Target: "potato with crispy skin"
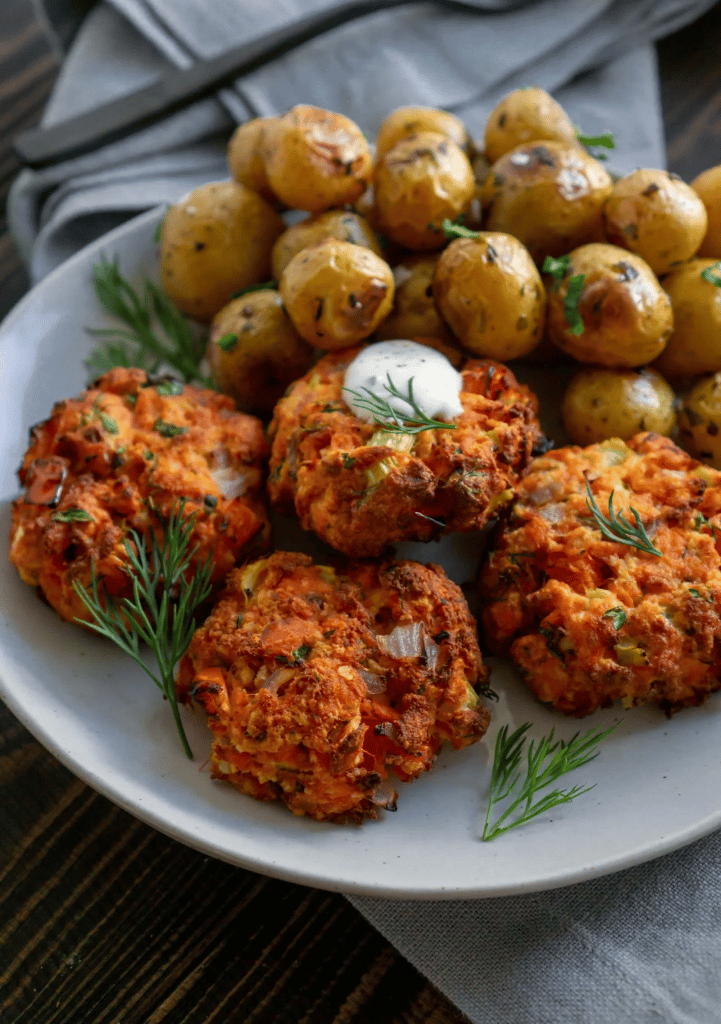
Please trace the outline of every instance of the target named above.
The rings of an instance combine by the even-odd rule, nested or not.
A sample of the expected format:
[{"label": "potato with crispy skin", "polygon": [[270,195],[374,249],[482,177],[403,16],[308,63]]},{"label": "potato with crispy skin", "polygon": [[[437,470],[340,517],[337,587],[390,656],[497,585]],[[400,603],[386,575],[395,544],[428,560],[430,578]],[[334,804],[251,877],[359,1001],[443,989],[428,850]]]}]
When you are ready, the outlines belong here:
[{"label": "potato with crispy skin", "polygon": [[485,154],[491,164],[519,145],[545,140],[558,142],[570,146],[580,148],[573,124],[563,108],[544,90],[537,87],[529,87],[515,90],[503,97],[490,114],[485,130]]},{"label": "potato with crispy skin", "polygon": [[285,228],[283,222],[275,211],[261,196],[235,181],[210,182],[195,189],[168,210],[160,229],[160,273],[163,289],[180,310],[199,321],[208,322],[230,299],[234,292],[269,279],[272,247]]},{"label": "potato with crispy skin", "polygon": [[[485,607],[482,618],[487,647],[495,653],[510,653],[530,689],[542,701],[578,718],[621,700],[625,708],[654,702],[668,713],[703,703],[709,693],[721,689],[721,473],[698,463],[667,438],[645,432],[624,443],[619,438],[584,448],[570,447],[552,451],[536,460],[521,482],[512,515],[500,534],[479,581]],[[609,539],[598,526],[586,488],[587,481],[599,513],[609,520],[609,500],[615,515],[636,528],[636,515],[658,554]]]},{"label": "potato with crispy skin", "polygon": [[89,619],[89,613],[72,585],[91,586],[92,571],[111,596],[131,596],[124,541],[131,528],[149,540],[153,533],[161,540],[162,526],[180,499],[186,498],[185,514],[195,513],[191,545],[198,545],[192,564],[199,565],[213,553],[213,582],[220,583],[237,560],[265,550],[269,540],[269,524],[262,498],[262,471],[267,448],[260,421],[235,411],[232,399],[210,390],[160,379],[153,383],[143,370],[115,368],[80,396],[57,403],[49,419],[31,429],[31,442],[18,473],[25,493],[13,503],[10,558],[25,582],[39,589],[64,620]]},{"label": "potato with crispy skin", "polygon": [[397,795],[388,779],[389,770],[406,782],[430,769],[444,741],[458,750],[482,738],[490,717],[477,695],[489,678],[477,645],[474,623],[460,589],[436,566],[412,562],[350,563],[336,567],[315,564],[304,554],[278,552],[231,572],[225,592],[204,625],[196,633],[178,671],[179,698],[197,700],[206,710],[214,739],[211,758],[213,776],[260,800],[283,801],[293,813],[320,820],[355,821],[376,817],[376,807],[394,810]]},{"label": "potato with crispy skin", "polygon": [[446,240],[442,224],[445,219],[455,220],[467,210],[475,194],[476,186],[472,168],[464,152],[448,137],[437,132],[426,131],[402,139],[379,159],[375,174],[375,205],[383,232],[391,241],[415,251],[434,251],[444,247]]},{"label": "potato with crispy skin", "polygon": [[603,207],[613,188],[612,178],[602,165],[580,148],[552,141],[543,141],[517,146],[494,163],[483,186],[481,197],[486,219],[485,230],[505,232],[514,236],[525,245],[536,263],[541,264],[547,255],[557,257],[582,244],[603,240]]},{"label": "potato with crispy skin", "polygon": [[358,213],[350,210],[331,210],[308,217],[290,226],[278,239],[274,246],[272,254],[272,270],[274,279],[280,279],[283,271],[293,258],[304,249],[322,242],[328,238],[334,238],[370,249],[378,256],[382,256],[380,245],[368,221]]},{"label": "potato with crispy skin", "polygon": [[473,144],[468,132],[462,122],[454,115],[441,109],[415,106],[400,107],[387,115],[381,123],[376,140],[376,150],[379,157],[391,149],[404,138],[424,132],[440,133],[450,139],[470,157],[473,152]]},{"label": "potato with crispy skin", "polygon": [[262,135],[262,157],[269,186],[280,200],[289,207],[314,213],[353,202],[365,191],[371,180],[373,161],[368,143],[362,131],[353,121],[343,115],[309,105],[297,105],[281,117],[270,119]]},{"label": "potato with crispy skin", "polygon": [[706,232],[708,220],[704,204],[692,188],[674,173],[656,169],[638,169],[616,182],[604,209],[605,234],[609,242],[627,249],[644,259],[656,275],[662,276],[692,258],[697,252]]},{"label": "potato with crispy skin", "polygon": [[354,349],[323,357],[310,372],[294,384],[276,407],[269,431],[272,447],[268,488],[273,506],[283,514],[297,514],[304,529],[311,530],[336,549],[354,557],[377,556],[390,544],[403,540],[430,540],[444,532],[481,530],[510,502],[515,484],[531,458],[533,447],[543,442],[536,416],[536,401],[505,366],[491,361],[468,360],[462,370],[461,412],[454,429],[430,429],[417,434],[391,433],[356,417],[342,399],[344,372],[360,349]]}]

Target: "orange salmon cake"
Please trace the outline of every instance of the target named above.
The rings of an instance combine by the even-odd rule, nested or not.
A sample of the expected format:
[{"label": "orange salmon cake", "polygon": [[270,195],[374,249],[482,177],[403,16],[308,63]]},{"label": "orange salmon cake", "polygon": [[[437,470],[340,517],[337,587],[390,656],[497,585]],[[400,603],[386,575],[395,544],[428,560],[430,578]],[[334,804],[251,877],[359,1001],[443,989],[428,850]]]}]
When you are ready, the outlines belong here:
[{"label": "orange salmon cake", "polygon": [[387,432],[380,425],[358,419],[342,399],[344,372],[361,349],[357,348],[324,356],[277,404],[269,432],[272,444],[268,489],[273,507],[283,515],[297,514],[303,528],[314,532],[334,548],[352,557],[378,557],[389,545],[402,540],[431,540],[446,532],[482,530],[510,502],[517,480],[532,458],[533,449],[544,442],[536,416],[536,399],[503,364],[487,360],[468,359],[462,369],[461,414],[455,421],[457,429],[428,429],[416,434]]},{"label": "orange salmon cake", "polygon": [[[531,690],[542,701],[578,718],[620,700],[627,707],[656,702],[666,713],[703,703],[708,694],[721,688],[721,473],[699,463],[664,436],[644,432],[626,443],[615,438],[586,448],[569,447],[549,452],[534,462],[518,488],[517,501],[480,576],[483,630],[489,650],[510,654]],[[628,525],[631,539],[644,543],[636,515],[656,553],[618,542]],[[609,498],[616,525],[609,539],[592,513],[593,503],[607,524],[611,521]]]},{"label": "orange salmon cake", "polygon": [[124,539],[131,528],[149,540],[153,531],[161,539],[162,527],[179,499],[186,498],[185,514],[196,512],[191,544],[198,547],[193,562],[199,565],[213,552],[213,582],[220,583],[237,561],[267,549],[270,529],[263,501],[263,470],[267,449],[261,422],[235,410],[232,399],[205,388],[152,379],[140,369],[113,369],[80,396],[56,403],[49,419],[31,429],[30,444],[18,473],[25,492],[13,504],[9,557],[25,582],[39,589],[63,620],[91,619],[73,584],[89,588],[93,571],[111,596],[131,596]]},{"label": "orange salmon cake", "polygon": [[177,687],[180,700],[196,699],[206,711],[213,736],[211,763],[214,778],[228,780],[244,793],[265,801],[282,800],[294,814],[322,820],[360,820],[376,817],[377,806],[395,810],[396,794],[388,781],[389,769],[405,782],[430,769],[444,740],[457,750],[483,737],[490,715],[476,694],[486,687],[489,672],[482,662],[474,623],[460,589],[436,566],[407,561],[349,562],[338,568],[315,564],[304,554],[278,552],[230,573],[225,592],[203,626],[197,630],[178,671]]}]

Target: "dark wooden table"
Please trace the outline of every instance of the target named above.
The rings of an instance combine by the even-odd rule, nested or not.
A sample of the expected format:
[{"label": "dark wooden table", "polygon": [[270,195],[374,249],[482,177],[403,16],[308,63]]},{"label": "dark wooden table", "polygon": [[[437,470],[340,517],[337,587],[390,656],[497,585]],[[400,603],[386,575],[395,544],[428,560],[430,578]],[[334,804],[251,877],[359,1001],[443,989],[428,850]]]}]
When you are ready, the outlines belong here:
[{"label": "dark wooden table", "polygon": [[[340,896],[270,879],[214,861],[159,834],[91,790],[60,765],[0,704],[0,1024],[311,1024],[462,1024],[464,1017],[420,975]],[[670,167],[688,180],[707,166],[721,162],[721,4],[717,4],[703,19],[659,44],[659,54]],[[37,122],[59,67],[60,51],[49,42],[29,0],[3,0],[0,21],[0,183],[4,200],[17,167],[9,150],[13,135]],[[27,280],[2,218],[0,225],[0,317],[27,289]]]}]

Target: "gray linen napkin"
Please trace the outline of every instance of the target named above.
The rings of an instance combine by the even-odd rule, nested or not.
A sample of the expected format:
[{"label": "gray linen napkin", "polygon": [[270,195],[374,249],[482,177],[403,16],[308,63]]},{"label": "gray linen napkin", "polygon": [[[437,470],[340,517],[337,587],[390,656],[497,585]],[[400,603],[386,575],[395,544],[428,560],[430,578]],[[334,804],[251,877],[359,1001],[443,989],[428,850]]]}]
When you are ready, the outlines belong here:
[{"label": "gray linen napkin", "polygon": [[[174,199],[201,182],[227,176],[223,149],[234,119],[278,112],[301,100],[345,112],[372,135],[386,111],[405,103],[438,105],[455,110],[478,136],[493,104],[507,90],[534,82],[552,91],[587,132],[615,129],[618,146],[611,164],[622,172],[637,166],[663,166],[664,155],[654,51],[648,43],[692,20],[713,4],[710,0],[507,0],[477,0],[478,13],[449,13],[426,3],[376,16],[334,32],[242,80],[238,85],[121,142],[36,174],[25,171],[15,184],[10,203],[11,224],[36,280],[77,249],[129,215]],[[717,1024],[721,1019],[721,837],[718,833],[672,855],[618,874],[552,892],[479,901],[429,903],[350,897],[352,903],[477,1024]],[[213,0],[110,0],[94,9],[73,46],[44,119],[49,124],[144,84],[170,66],[183,66],[294,17],[329,6],[328,0]]]}]

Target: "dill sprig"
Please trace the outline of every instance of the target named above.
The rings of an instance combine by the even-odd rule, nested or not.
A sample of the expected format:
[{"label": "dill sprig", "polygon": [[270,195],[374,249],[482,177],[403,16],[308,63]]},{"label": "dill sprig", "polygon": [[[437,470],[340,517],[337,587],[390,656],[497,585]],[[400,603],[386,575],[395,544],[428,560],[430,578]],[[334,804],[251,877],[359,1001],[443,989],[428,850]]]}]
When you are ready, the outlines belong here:
[{"label": "dill sprig", "polygon": [[[208,386],[213,386],[211,382],[199,374],[199,366],[203,353],[203,346],[196,338],[187,320],[156,284],[144,279],[141,293],[121,274],[117,256],[110,262],[103,254],[99,263],[93,267],[93,281],[96,297],[103,308],[122,322],[126,327],[86,328],[87,333],[103,341],[84,363],[95,375],[105,373],[115,367],[138,367],[154,374],[164,364],[179,372],[186,383],[196,380]],[[156,321],[160,332],[155,327]]]},{"label": "dill sprig", "polygon": [[608,519],[601,512],[597,504],[587,478],[586,485],[587,494],[586,503],[601,533],[608,539],[617,543],[633,547],[645,552],[662,558],[664,553],[654,546],[644,526],[636,509],[629,505],[629,510],[634,517],[635,525],[631,524],[622,513],[615,513],[613,509],[613,502],[614,490],[610,492],[608,504],[609,514]]},{"label": "dill sprig", "polygon": [[344,388],[344,393],[352,396],[357,406],[371,413],[375,423],[382,425],[386,431],[410,434],[416,434],[431,429],[456,429],[456,424],[435,420],[427,416],[418,405],[413,394],[413,378],[409,378],[407,394],[403,393],[397,388],[388,373],[387,382],[382,385],[390,398],[398,399],[407,403],[413,411],[412,416],[392,406],[389,400],[364,387],[360,391]]},{"label": "dill sprig", "polygon": [[[164,530],[162,545],[153,534],[150,552],[143,537],[133,529],[124,542],[128,560],[127,572],[132,581],[133,597],[114,602],[106,593],[101,597],[94,565],[90,591],[74,581],[74,589],[93,616],[94,622],[84,624],[112,641],[147,673],[169,701],[183,749],[189,759],[193,757],[180,717],[174,683],[174,668],[187,649],[194,631],[194,613],[210,594],[211,556],[188,576],[187,571],[198,546],[189,551],[195,513],[184,515],[185,499],[176,503]],[[140,654],[141,641],[151,649],[157,665],[157,674],[146,666]]]},{"label": "dill sprig", "polygon": [[[616,726],[604,730],[592,729],[582,735],[577,733],[568,741],[554,739],[554,731],[537,742],[531,739],[527,749],[525,777],[522,775],[521,766],[527,731],[532,727],[529,722],[517,728],[509,737],[508,725],[504,725],[497,735],[492,771],[488,807],[482,837],[483,841],[488,841],[547,812],[556,806],[567,803],[594,788],[575,786],[566,790],[555,788],[536,799],[538,793],[554,783],[564,775],[586,764],[598,756],[597,746]],[[494,806],[510,798],[510,804],[492,821]]]}]

